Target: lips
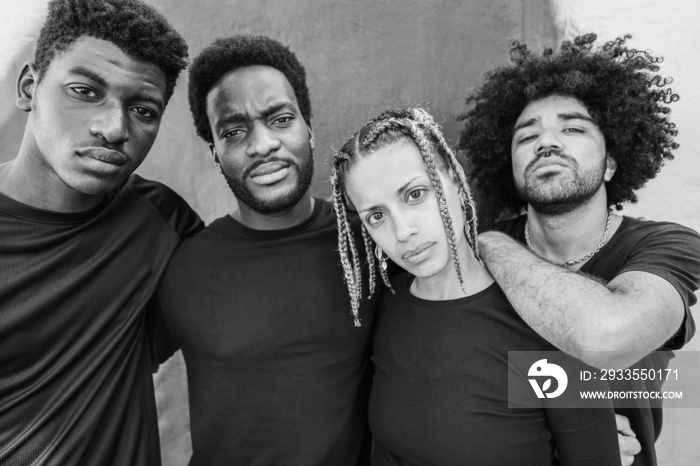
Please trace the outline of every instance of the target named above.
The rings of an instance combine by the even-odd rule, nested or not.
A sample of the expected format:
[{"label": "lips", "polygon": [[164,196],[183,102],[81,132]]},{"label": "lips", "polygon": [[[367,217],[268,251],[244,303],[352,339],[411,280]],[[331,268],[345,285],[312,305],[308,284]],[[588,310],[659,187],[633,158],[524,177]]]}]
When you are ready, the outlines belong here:
[{"label": "lips", "polygon": [[285,178],[290,168],[290,164],[282,161],[273,161],[262,163],[257,165],[250,171],[248,176],[256,183],[262,185],[268,185],[276,183]]},{"label": "lips", "polygon": [[79,156],[95,160],[109,164],[119,166],[124,165],[129,161],[122,153],[117,151],[99,147],[90,147],[77,151]]},{"label": "lips", "polygon": [[562,167],[567,168],[571,166],[567,159],[563,158],[556,156],[558,157],[551,157],[541,158],[530,164],[527,170],[527,174],[533,173],[541,169],[556,167]]},{"label": "lips", "polygon": [[428,255],[430,250],[435,243],[431,242],[427,242],[419,245],[418,246],[403,253],[401,257],[404,261],[413,263],[420,262],[425,259]]}]

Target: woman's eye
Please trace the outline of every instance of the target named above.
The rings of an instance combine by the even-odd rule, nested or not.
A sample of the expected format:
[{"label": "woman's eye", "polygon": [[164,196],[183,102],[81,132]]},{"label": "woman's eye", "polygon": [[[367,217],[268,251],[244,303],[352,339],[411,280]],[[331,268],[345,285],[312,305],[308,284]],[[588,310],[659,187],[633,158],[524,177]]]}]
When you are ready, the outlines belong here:
[{"label": "woman's eye", "polygon": [[381,220],[384,216],[382,212],[372,212],[367,218],[367,220],[370,225],[375,224]]},{"label": "woman's eye", "polygon": [[409,191],[408,196],[409,200],[417,200],[423,197],[425,190],[423,189],[415,189],[417,190]]}]

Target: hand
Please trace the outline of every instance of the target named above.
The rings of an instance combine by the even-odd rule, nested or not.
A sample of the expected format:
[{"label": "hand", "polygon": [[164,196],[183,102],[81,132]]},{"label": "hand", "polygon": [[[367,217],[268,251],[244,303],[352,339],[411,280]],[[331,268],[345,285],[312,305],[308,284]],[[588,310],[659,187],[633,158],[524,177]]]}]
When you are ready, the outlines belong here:
[{"label": "hand", "polygon": [[641,446],[634,432],[631,428],[627,417],[617,414],[615,415],[618,434],[618,439],[622,466],[628,466],[633,464],[635,455],[641,451]]}]

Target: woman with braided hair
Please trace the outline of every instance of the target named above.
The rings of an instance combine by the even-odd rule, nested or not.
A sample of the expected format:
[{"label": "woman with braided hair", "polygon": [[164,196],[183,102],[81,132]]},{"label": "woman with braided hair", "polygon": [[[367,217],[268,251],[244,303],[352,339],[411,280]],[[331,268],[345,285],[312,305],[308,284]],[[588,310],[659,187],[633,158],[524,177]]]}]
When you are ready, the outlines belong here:
[{"label": "woman with braided hair", "polygon": [[[372,465],[439,465],[468,464],[491,465],[620,465],[614,416],[611,407],[596,409],[553,409],[546,405],[523,409],[508,408],[508,351],[558,351],[520,319],[479,258],[475,205],[463,171],[430,114],[418,107],[388,111],[369,122],[343,146],[334,158],[332,176],[333,200],[338,219],[339,251],[354,312],[363,293],[374,294],[379,275],[385,284],[376,315],[372,359],[376,368],[369,407],[370,426],[374,436]],[[361,219],[364,245],[357,246],[348,218],[348,206],[354,207]],[[359,247],[364,247],[370,264],[369,287],[362,285]],[[388,279],[387,258],[408,271]]]}]

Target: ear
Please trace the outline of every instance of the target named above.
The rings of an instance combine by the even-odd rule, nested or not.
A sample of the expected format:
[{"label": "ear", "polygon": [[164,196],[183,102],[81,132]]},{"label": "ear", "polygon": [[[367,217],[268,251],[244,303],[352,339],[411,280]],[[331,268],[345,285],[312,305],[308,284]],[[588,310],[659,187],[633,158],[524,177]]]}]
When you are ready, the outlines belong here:
[{"label": "ear", "polygon": [[606,167],[604,175],[604,181],[609,182],[613,177],[616,171],[617,167],[617,161],[608,154],[606,157]]},{"label": "ear", "polygon": [[215,164],[218,164],[219,162],[218,155],[217,155],[215,147],[213,143],[209,143],[208,145]]},{"label": "ear", "polygon": [[16,104],[19,109],[26,112],[30,112],[33,97],[35,92],[39,74],[34,64],[30,62],[24,64],[18,77],[16,86],[17,96]]},{"label": "ear", "polygon": [[315,148],[315,141],[314,134],[310,126],[307,125],[307,127],[309,134],[309,140],[310,146],[312,150]]}]

